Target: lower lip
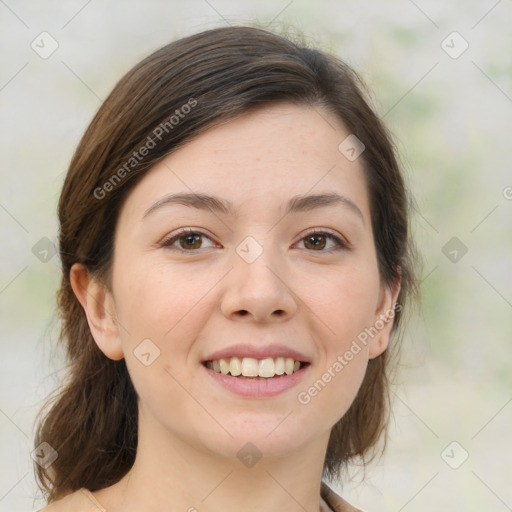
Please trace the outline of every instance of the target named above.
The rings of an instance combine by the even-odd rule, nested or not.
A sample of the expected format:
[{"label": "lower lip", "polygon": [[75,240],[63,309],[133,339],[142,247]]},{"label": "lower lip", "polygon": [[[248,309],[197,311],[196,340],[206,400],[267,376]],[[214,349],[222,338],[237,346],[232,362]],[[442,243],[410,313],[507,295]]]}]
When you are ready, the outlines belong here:
[{"label": "lower lip", "polygon": [[307,365],[291,375],[287,375],[271,378],[240,378],[218,373],[201,365],[204,370],[208,373],[209,377],[230,391],[241,396],[258,398],[271,397],[277,395],[286,391],[293,387],[302,380],[308,371],[311,365]]}]

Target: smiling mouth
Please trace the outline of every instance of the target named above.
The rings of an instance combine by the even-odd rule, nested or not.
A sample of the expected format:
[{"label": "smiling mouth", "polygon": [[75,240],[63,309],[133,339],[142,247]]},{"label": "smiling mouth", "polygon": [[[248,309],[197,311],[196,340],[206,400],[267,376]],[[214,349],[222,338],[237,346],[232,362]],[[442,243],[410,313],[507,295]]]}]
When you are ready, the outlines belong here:
[{"label": "smiling mouth", "polygon": [[206,361],[202,364],[207,368],[219,374],[228,375],[240,378],[263,378],[267,379],[291,375],[310,364],[289,358],[282,357],[258,359],[248,357],[240,358],[235,356],[230,358],[224,358]]}]

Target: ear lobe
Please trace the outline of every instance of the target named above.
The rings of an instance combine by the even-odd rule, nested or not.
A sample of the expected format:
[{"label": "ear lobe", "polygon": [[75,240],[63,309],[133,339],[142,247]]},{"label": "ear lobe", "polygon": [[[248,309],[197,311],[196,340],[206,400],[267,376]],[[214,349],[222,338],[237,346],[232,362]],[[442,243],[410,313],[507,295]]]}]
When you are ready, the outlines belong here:
[{"label": "ear lobe", "polygon": [[383,287],[378,308],[375,315],[373,327],[378,332],[373,338],[370,344],[369,357],[371,359],[375,358],[382,354],[388,347],[394,322],[396,310],[402,306],[396,304],[397,299],[401,288],[401,281],[399,277],[393,285]]},{"label": "ear lobe", "polygon": [[77,263],[72,266],[70,273],[70,280],[73,291],[85,312],[91,333],[97,345],[104,354],[111,359],[116,360],[122,359],[124,355],[120,338],[119,328],[115,316],[115,306],[112,294],[108,289],[105,284],[90,275],[86,267],[83,264]]}]

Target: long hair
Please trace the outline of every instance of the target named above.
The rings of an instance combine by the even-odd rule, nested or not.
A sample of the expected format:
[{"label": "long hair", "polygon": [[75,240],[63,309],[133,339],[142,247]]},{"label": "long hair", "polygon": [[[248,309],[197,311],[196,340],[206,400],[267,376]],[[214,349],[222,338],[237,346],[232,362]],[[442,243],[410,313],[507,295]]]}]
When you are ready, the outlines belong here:
[{"label": "long hair", "polygon": [[[265,104],[285,101],[301,105],[322,106],[339,118],[347,129],[365,144],[362,160],[370,199],[372,224],[381,281],[388,286],[400,278],[401,288],[393,328],[394,336],[402,317],[407,297],[415,287],[408,219],[408,196],[391,138],[366,98],[365,86],[353,69],[337,58],[261,28],[240,26],[208,30],[168,44],[141,61],[121,79],[95,115],[74,153],[63,187],[58,207],[60,225],[59,246],[62,268],[62,278],[57,301],[61,324],[60,341],[66,345],[69,368],[68,376],[60,391],[42,412],[34,444],[46,442],[59,453],[57,459],[47,468],[36,466],[38,482],[50,502],[82,487],[96,491],[119,481],[133,465],[137,448],[137,398],[124,361],[111,361],[98,348],[90,332],[86,316],[70,285],[70,268],[76,262],[84,264],[91,273],[109,285],[116,222],[121,205],[129,192],[155,163],[207,129]],[[350,408],[332,430],[323,471],[334,477],[349,460],[369,454],[383,436],[388,421],[388,351],[370,361],[360,389]],[[150,152],[139,151],[144,145],[151,146]]]}]

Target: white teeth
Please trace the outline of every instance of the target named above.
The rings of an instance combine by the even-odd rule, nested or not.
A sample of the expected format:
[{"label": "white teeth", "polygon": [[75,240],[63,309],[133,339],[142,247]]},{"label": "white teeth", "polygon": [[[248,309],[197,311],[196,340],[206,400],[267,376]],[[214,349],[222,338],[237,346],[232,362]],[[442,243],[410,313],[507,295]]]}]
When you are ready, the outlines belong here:
[{"label": "white teeth", "polygon": [[220,367],[220,371],[222,374],[226,374],[229,372],[230,368],[229,363],[226,361],[227,360],[223,358],[219,360]]},{"label": "white teeth", "polygon": [[258,360],[253,358],[245,358],[245,356],[242,360],[242,375],[248,377],[254,377],[258,376]]},{"label": "white teeth", "polygon": [[278,357],[275,362],[275,373],[278,375],[283,375],[285,371],[285,359],[282,357]]},{"label": "white teeth", "polygon": [[206,367],[224,375],[230,374],[236,377],[255,377],[270,378],[283,375],[283,374],[290,375],[300,370],[301,366],[300,361],[290,358],[278,357],[274,359],[270,357],[259,360],[254,358],[248,357],[241,358],[235,357],[230,358],[222,358],[218,360],[208,361]]},{"label": "white teeth", "polygon": [[275,374],[275,367],[274,360],[271,358],[265,358],[267,359],[260,360],[259,364],[258,375],[261,377],[267,377],[265,378],[273,377]]},{"label": "white teeth", "polygon": [[236,357],[232,357],[234,358],[231,358],[229,366],[230,370],[230,374],[233,376],[237,376],[241,375],[242,372],[242,368],[240,359]]}]

